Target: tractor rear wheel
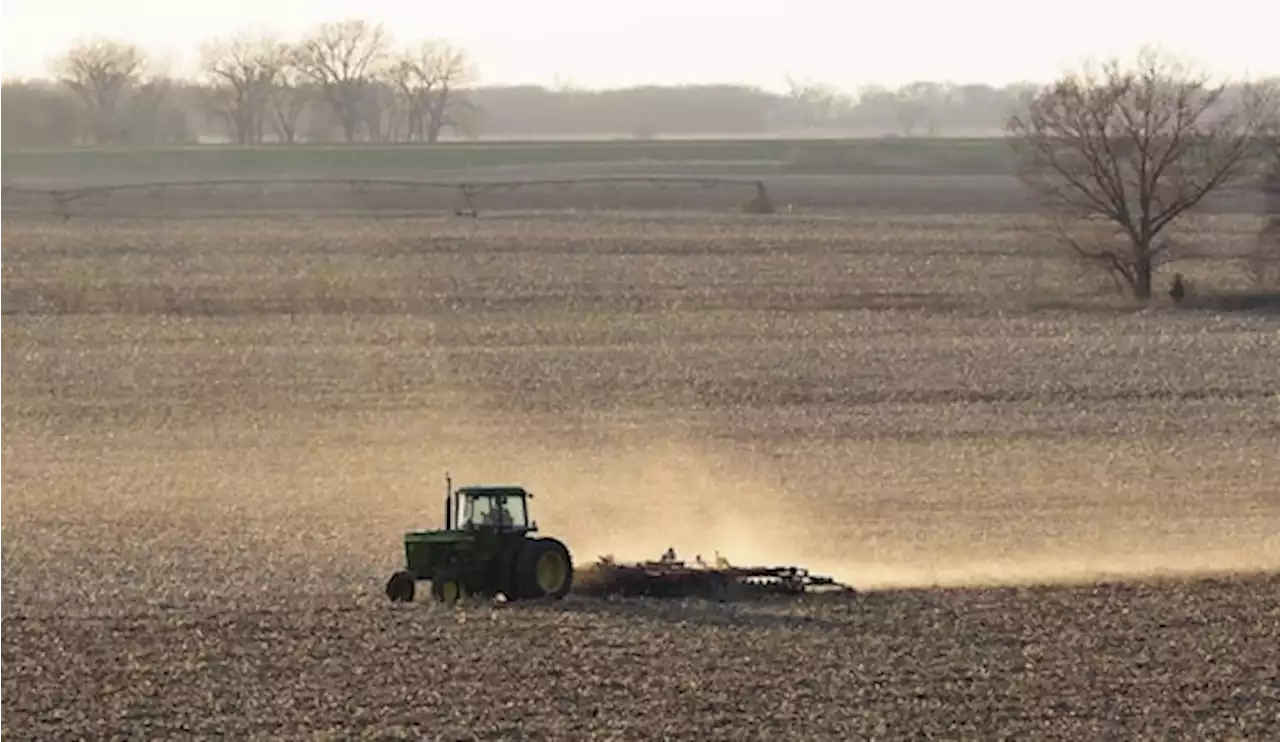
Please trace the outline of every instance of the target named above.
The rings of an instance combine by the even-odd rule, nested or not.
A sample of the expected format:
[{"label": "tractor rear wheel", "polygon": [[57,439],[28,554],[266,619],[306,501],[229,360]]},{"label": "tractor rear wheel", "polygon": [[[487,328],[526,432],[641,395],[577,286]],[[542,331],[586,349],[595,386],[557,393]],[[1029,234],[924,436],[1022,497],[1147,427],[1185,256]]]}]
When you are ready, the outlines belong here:
[{"label": "tractor rear wheel", "polygon": [[431,582],[432,596],[438,601],[447,605],[454,605],[468,595],[467,588],[459,571],[449,567],[443,567],[434,577]]},{"label": "tractor rear wheel", "polygon": [[549,598],[558,600],[566,596],[572,586],[574,570],[568,549],[564,544],[553,538],[528,539],[522,546],[517,558],[516,573],[518,590],[522,599]]},{"label": "tractor rear wheel", "polygon": [[413,602],[415,594],[416,580],[410,572],[401,570],[394,573],[390,578],[386,586],[386,594],[392,602]]}]

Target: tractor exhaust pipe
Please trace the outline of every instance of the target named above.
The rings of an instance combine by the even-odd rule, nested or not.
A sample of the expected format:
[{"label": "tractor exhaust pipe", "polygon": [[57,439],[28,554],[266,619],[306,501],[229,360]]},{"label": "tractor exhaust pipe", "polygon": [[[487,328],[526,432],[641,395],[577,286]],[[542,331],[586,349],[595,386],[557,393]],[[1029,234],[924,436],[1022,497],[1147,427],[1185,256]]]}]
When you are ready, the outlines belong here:
[{"label": "tractor exhaust pipe", "polygon": [[445,514],[445,530],[453,530],[453,503],[451,477],[446,471],[446,491]]}]

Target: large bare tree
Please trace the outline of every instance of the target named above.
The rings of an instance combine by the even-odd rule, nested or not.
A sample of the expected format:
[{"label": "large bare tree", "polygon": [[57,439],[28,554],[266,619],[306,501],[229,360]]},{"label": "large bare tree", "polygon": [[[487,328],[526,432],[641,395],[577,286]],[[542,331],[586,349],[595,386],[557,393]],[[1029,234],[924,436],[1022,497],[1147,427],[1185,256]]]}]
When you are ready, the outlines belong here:
[{"label": "large bare tree", "polygon": [[76,95],[85,107],[90,137],[94,143],[104,144],[115,138],[115,126],[123,104],[133,87],[139,82],[147,64],[147,57],[140,48],[134,45],[108,39],[93,39],[80,42],[52,62],[51,67],[58,79]]},{"label": "large bare tree", "polygon": [[383,25],[356,20],[322,24],[315,32],[300,43],[299,64],[318,87],[337,118],[347,142],[356,141],[360,125],[367,115],[366,101],[374,76],[389,50],[390,36]]},{"label": "large bare tree", "polygon": [[240,35],[227,39],[216,39],[205,44],[201,50],[201,66],[210,84],[210,103],[214,111],[223,121],[238,144],[252,144],[262,142],[273,93],[285,59],[281,43],[272,37]]},{"label": "large bare tree", "polygon": [[1212,192],[1257,176],[1266,154],[1265,132],[1277,119],[1276,87],[1266,84],[1227,85],[1211,82],[1210,76],[1156,50],[1144,50],[1131,66],[1112,59],[1097,70],[1087,69],[1068,75],[1030,95],[1006,121],[1006,130],[1020,163],[1019,176],[1055,217],[1056,233],[1085,258],[1100,263],[1139,300],[1151,297],[1153,273],[1169,247],[1166,230]]},{"label": "large bare tree", "polygon": [[465,129],[475,108],[465,94],[464,87],[475,80],[476,70],[471,60],[462,49],[443,43],[436,44],[434,76],[437,80],[436,93],[432,97],[427,113],[427,142],[435,143],[445,129]]},{"label": "large bare tree", "polygon": [[398,54],[392,59],[388,69],[387,77],[402,99],[406,120],[406,133],[409,141],[436,142],[446,128],[456,128],[463,125],[469,105],[462,88],[474,80],[476,72],[471,61],[463,50],[441,41],[425,41]]}]

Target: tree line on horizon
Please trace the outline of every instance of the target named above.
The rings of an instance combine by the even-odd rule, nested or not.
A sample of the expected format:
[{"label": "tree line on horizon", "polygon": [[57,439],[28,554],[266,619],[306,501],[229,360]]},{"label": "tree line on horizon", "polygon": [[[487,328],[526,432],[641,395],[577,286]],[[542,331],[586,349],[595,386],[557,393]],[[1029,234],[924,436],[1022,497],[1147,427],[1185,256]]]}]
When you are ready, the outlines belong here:
[{"label": "tree line on horizon", "polygon": [[427,40],[398,44],[384,25],[350,20],[322,24],[296,41],[246,33],[208,41],[199,48],[198,74],[191,78],[172,77],[139,46],[113,38],[84,40],[52,59],[46,78],[6,81],[3,86],[3,141],[6,149],[101,145],[151,146],[219,141],[241,144],[324,142],[429,143],[450,138],[611,135],[641,139],[671,135],[749,135],[824,131],[856,135],[895,136],[998,135],[1010,105],[1037,86],[1028,83],[1001,87],[920,80],[897,88],[869,87],[852,94],[824,84],[790,80],[784,94],[744,85],[641,86],[604,90],[533,86],[481,86],[478,68],[465,50],[444,40]]}]

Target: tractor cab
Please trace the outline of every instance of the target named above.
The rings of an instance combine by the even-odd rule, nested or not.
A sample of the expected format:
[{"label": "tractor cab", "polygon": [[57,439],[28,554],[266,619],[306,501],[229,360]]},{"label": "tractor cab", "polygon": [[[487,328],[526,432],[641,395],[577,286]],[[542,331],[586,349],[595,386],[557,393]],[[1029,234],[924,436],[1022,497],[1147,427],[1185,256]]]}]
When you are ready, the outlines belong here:
[{"label": "tractor cab", "polygon": [[456,500],[456,529],[461,530],[491,529],[506,532],[528,532],[537,530],[536,522],[531,523],[528,518],[527,500],[533,496],[523,488],[516,486],[471,486],[457,489],[454,493]]}]

